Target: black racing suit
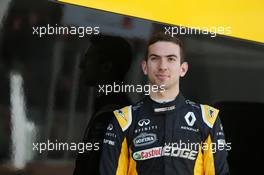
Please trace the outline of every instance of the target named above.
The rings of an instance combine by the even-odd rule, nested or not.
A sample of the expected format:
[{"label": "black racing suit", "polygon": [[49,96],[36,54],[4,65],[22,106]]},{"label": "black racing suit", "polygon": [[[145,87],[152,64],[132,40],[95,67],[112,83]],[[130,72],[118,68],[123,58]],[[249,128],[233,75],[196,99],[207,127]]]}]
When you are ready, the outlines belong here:
[{"label": "black racing suit", "polygon": [[218,116],[218,110],[207,105],[199,105],[184,98],[182,94],[179,94],[174,101],[163,103],[158,103],[154,101],[148,96],[144,98],[141,102],[134,106],[128,106],[114,112],[114,118],[108,126],[103,143],[103,149],[100,162],[100,173],[103,175],[159,175],[215,175],[220,175],[229,174],[229,170],[227,160],[227,151],[232,146],[225,142],[224,134],[220,119]]}]

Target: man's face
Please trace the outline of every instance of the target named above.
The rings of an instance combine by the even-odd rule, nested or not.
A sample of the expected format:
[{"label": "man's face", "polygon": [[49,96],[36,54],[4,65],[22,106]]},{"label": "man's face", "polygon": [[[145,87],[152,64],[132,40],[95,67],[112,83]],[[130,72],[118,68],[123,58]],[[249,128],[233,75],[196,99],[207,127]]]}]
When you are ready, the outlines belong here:
[{"label": "man's face", "polygon": [[188,69],[188,64],[185,62],[181,64],[180,59],[180,46],[172,42],[162,41],[158,41],[148,47],[148,57],[146,62],[145,59],[142,63],[142,67],[144,74],[148,76],[151,85],[157,85],[159,86],[164,85],[165,90],[166,89],[179,88],[179,78],[184,76],[186,73]]}]

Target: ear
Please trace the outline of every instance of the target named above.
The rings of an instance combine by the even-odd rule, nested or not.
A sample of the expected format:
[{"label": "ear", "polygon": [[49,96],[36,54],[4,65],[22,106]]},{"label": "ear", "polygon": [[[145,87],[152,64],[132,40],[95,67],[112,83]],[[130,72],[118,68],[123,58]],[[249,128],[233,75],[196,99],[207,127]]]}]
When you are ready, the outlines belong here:
[{"label": "ear", "polygon": [[180,67],[180,77],[184,77],[188,70],[188,63],[187,62],[183,62]]},{"label": "ear", "polygon": [[147,76],[147,63],[145,59],[142,59],[141,64],[142,70],[145,76],[146,74]]}]

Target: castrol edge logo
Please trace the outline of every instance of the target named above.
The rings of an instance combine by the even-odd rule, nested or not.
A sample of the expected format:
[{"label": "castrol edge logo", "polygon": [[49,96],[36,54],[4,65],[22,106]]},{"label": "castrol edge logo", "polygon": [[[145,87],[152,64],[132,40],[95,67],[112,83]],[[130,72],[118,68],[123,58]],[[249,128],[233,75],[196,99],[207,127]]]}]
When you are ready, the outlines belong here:
[{"label": "castrol edge logo", "polygon": [[181,149],[177,147],[169,146],[165,146],[163,147],[156,147],[148,149],[135,152],[133,155],[134,160],[145,160],[158,157],[165,156],[178,157],[187,159],[191,160],[195,160],[198,152],[194,150],[186,149]]},{"label": "castrol edge logo", "polygon": [[156,157],[160,157],[161,155],[162,147],[154,147],[154,148],[143,150],[136,152],[133,154],[133,158],[136,160],[143,160],[150,159]]}]

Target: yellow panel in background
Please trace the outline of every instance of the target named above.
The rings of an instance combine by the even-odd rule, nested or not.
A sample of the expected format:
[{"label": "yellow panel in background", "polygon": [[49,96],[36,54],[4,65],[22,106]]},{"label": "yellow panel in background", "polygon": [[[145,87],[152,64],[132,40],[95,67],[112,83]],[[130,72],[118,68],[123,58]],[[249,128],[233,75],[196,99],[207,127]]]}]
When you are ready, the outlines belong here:
[{"label": "yellow panel in background", "polygon": [[216,27],[223,27],[224,28],[231,27],[231,31],[225,32],[224,35],[260,42],[264,43],[264,0],[222,0],[220,1],[214,0],[172,0],[103,0],[58,0],[58,1],[107,11],[141,18],[181,26],[210,29]]}]

